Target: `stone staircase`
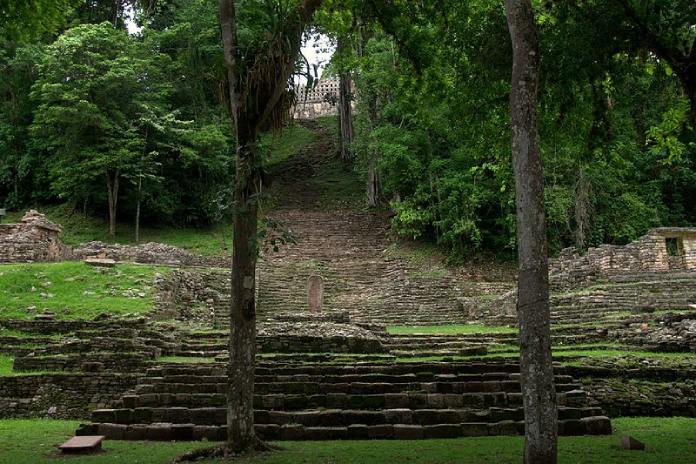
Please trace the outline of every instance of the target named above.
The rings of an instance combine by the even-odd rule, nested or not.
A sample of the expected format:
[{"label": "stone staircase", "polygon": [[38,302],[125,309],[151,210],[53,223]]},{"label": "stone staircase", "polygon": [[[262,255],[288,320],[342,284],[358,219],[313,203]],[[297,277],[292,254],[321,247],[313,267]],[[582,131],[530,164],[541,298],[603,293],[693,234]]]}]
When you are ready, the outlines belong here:
[{"label": "stone staircase", "polygon": [[[394,363],[324,364],[261,362],[256,369],[255,405],[255,421],[257,433],[266,440],[387,439],[441,438],[489,435],[519,435],[524,429],[518,365],[505,361],[458,363]],[[112,404],[112,408],[94,410],[91,423],[80,426],[78,435],[103,435],[111,439],[189,440],[194,439],[223,440],[226,435],[226,380],[224,364],[188,365],[165,364],[148,370],[137,386]],[[555,378],[559,404],[560,433],[564,435],[611,434],[611,425],[600,409],[588,407],[582,386],[570,376],[558,374]]]}]

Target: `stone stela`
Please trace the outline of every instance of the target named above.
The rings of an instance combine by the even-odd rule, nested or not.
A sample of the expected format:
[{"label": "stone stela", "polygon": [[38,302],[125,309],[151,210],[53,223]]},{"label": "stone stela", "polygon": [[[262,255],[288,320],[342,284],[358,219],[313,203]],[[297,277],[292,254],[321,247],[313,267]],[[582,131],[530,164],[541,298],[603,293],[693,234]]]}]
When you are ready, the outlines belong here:
[{"label": "stone stela", "polygon": [[323,303],[324,281],[322,277],[317,275],[308,277],[308,301],[310,312],[315,313],[321,313],[323,308]]}]

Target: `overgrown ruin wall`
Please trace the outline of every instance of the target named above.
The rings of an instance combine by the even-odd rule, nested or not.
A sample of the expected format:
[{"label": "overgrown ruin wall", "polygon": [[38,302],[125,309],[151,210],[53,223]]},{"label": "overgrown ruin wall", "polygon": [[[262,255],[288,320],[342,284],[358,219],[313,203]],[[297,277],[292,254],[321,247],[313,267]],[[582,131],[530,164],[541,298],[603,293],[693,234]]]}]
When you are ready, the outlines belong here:
[{"label": "overgrown ruin wall", "polygon": [[58,235],[62,230],[60,226],[50,221],[42,214],[30,209],[24,216],[19,223],[9,224],[0,224],[0,262],[22,262],[55,261],[71,258],[71,250],[60,242]]},{"label": "overgrown ruin wall", "polygon": [[141,374],[103,373],[56,373],[54,374],[37,374],[21,376],[3,377],[0,383],[0,418],[6,418],[48,416],[55,418],[75,419],[79,418],[84,419],[89,418],[91,410],[108,406],[111,401],[136,385]]},{"label": "overgrown ruin wall", "polygon": [[153,242],[137,245],[108,244],[98,241],[93,241],[81,245],[73,250],[73,255],[75,259],[97,258],[112,259],[116,261],[185,266],[204,266],[227,267],[230,263],[229,258],[222,256],[202,256],[193,254],[185,250],[172,246]]},{"label": "overgrown ruin wall", "polygon": [[659,272],[689,270],[696,270],[696,228],[655,228],[639,239],[624,246],[608,245],[588,249],[585,254],[580,254],[576,248],[566,248],[550,264],[550,273],[551,285],[555,288],[571,288],[581,286],[616,274],[630,274],[646,272]]},{"label": "overgrown ruin wall", "polygon": [[[338,115],[339,87],[340,83],[338,78],[330,77],[319,81],[315,87],[308,89],[305,85],[297,87],[297,100],[292,109],[294,119],[313,119],[323,116],[333,116]],[[352,102],[353,109],[355,109],[355,102]]]},{"label": "overgrown ruin wall", "polygon": [[[581,254],[574,248],[564,249],[559,256],[550,262],[550,275],[552,320],[557,323],[572,322],[579,318],[595,320],[601,315],[613,311],[646,311],[681,308],[696,304],[696,228],[655,228],[635,241],[623,246],[605,245],[587,250],[586,254]],[[464,297],[459,299],[464,312],[468,314],[470,319],[486,321],[490,323],[515,323],[517,293],[514,289],[496,298]]]},{"label": "overgrown ruin wall", "polygon": [[156,305],[158,318],[183,320],[207,323],[215,323],[217,314],[223,314],[229,312],[231,286],[230,273],[222,270],[184,269],[176,269],[171,272],[159,276],[154,283],[157,289]]}]

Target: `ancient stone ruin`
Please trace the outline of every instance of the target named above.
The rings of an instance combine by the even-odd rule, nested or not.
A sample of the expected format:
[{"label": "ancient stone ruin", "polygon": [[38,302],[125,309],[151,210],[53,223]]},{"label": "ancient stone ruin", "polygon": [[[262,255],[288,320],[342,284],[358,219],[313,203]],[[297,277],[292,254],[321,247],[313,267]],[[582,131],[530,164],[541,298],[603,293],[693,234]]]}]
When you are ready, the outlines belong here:
[{"label": "ancient stone ruin", "polygon": [[334,116],[338,114],[339,86],[339,79],[332,77],[319,80],[315,87],[308,88],[304,85],[297,87],[297,98],[292,110],[294,119],[313,119],[323,116]]},{"label": "ancient stone ruin", "polygon": [[310,312],[315,313],[321,313],[323,308],[324,281],[322,277],[317,275],[312,275],[308,280],[308,303]]},{"label": "ancient stone ruin", "polygon": [[559,257],[550,262],[550,276],[552,285],[556,288],[572,288],[601,279],[620,274],[631,274],[649,272],[696,271],[696,228],[683,228],[672,227],[653,229],[639,239],[624,246],[608,245],[588,249],[584,255],[573,247],[562,250]]},{"label": "ancient stone ruin", "polygon": [[56,261],[70,257],[70,249],[61,243],[58,236],[62,230],[60,226],[50,221],[42,214],[30,209],[23,217],[19,223],[5,224],[0,224],[0,262],[25,262]]},{"label": "ancient stone ruin", "polygon": [[[635,241],[623,246],[605,245],[589,249],[583,254],[574,248],[564,249],[559,256],[550,262],[550,274],[552,323],[575,323],[605,320],[622,311],[647,312],[658,310],[687,308],[696,303],[696,228],[670,228],[654,228]],[[464,311],[471,318],[497,324],[512,324],[516,322],[516,288],[495,299],[467,298],[460,299]]]}]

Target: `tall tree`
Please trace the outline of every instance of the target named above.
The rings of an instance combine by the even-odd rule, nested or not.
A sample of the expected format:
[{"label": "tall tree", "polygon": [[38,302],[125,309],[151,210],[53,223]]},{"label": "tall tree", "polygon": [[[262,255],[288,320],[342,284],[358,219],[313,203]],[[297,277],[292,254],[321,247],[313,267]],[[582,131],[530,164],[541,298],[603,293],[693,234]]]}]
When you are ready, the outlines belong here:
[{"label": "tall tree", "polygon": [[551,349],[548,268],[548,257],[544,200],[543,172],[539,144],[537,105],[540,61],[537,31],[531,0],[505,0],[506,13],[513,47],[513,65],[510,100],[511,108],[512,154],[516,191],[517,227],[519,271],[517,308],[519,323],[521,384],[525,415],[525,440],[524,461],[528,464],[555,464],[557,457],[557,411]]},{"label": "tall tree", "polygon": [[139,125],[139,116],[147,112],[147,107],[160,105],[166,91],[159,76],[158,57],[138,47],[138,43],[124,31],[114,29],[111,24],[105,22],[98,25],[83,25],[70,29],[48,48],[47,57],[41,68],[41,75],[34,85],[32,95],[39,102],[32,128],[35,144],[51,154],[52,187],[57,195],[72,201],[84,201],[91,193],[88,188],[98,181],[105,182],[109,219],[109,235],[114,236],[116,232],[116,221],[122,177],[132,171],[142,152],[144,141]]},{"label": "tall tree", "polygon": [[[289,113],[290,97],[288,84],[297,62],[304,30],[321,4],[321,0],[304,0],[291,6],[282,1],[244,2],[238,12],[234,0],[219,0],[219,11],[229,96],[229,109],[233,132],[236,138],[236,178],[234,187],[232,285],[230,316],[229,355],[227,394],[227,452],[238,453],[251,451],[258,443],[254,430],[253,404],[256,345],[256,324],[255,275],[258,252],[257,235],[258,203],[261,192],[262,172],[261,160],[257,145],[260,133],[272,127],[278,128]],[[247,20],[266,21],[259,29],[262,37],[245,42],[239,40],[238,13]]]}]

